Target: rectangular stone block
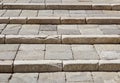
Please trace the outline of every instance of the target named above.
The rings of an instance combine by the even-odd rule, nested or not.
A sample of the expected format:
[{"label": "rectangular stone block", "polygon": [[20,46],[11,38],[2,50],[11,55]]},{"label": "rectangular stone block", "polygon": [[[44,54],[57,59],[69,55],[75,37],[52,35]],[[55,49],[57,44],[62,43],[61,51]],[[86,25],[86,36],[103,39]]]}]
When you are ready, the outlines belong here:
[{"label": "rectangular stone block", "polygon": [[69,61],[63,61],[63,70],[66,71],[92,71],[95,70],[93,71],[98,70],[98,65],[99,67],[98,62],[98,60],[71,60]]},{"label": "rectangular stone block", "polygon": [[27,24],[60,24],[60,18],[58,17],[29,17],[27,20]]},{"label": "rectangular stone block", "polygon": [[13,61],[0,61],[0,73],[12,73],[13,71],[12,72],[13,65]]},{"label": "rectangular stone block", "polygon": [[85,18],[83,17],[61,17],[61,24],[85,24],[86,22],[85,23]]},{"label": "rectangular stone block", "polygon": [[92,5],[88,3],[71,3],[73,4],[69,3],[61,3],[60,5],[60,9],[66,10],[67,8],[67,10],[71,9],[76,10],[80,10],[82,9],[87,10],[92,9]]},{"label": "rectangular stone block", "polygon": [[60,9],[61,6],[60,3],[46,3],[46,9],[54,9],[52,10],[56,9]]},{"label": "rectangular stone block", "polygon": [[50,35],[52,36],[44,35],[7,35],[5,41],[5,43],[14,44],[22,44],[20,43],[25,44],[52,44],[61,43],[61,36],[59,35]]},{"label": "rectangular stone block", "polygon": [[5,36],[4,35],[0,35],[0,44],[4,44]]},{"label": "rectangular stone block", "polygon": [[120,18],[118,17],[87,17],[86,20],[87,24],[120,24]]},{"label": "rectangular stone block", "polygon": [[99,70],[102,71],[120,71],[120,60],[100,60],[99,63]]},{"label": "rectangular stone block", "polygon": [[[52,73],[40,73],[39,76],[38,83],[65,83],[65,73],[63,72],[54,72]],[[46,78],[46,79],[45,80],[45,78]],[[58,80],[58,78],[59,78],[59,79]]]},{"label": "rectangular stone block", "polygon": [[118,35],[62,35],[62,43],[67,44],[74,44],[72,43],[77,44],[116,44],[120,43],[120,36]]},{"label": "rectangular stone block", "polygon": [[1,73],[0,74],[0,83],[8,83],[11,76],[11,74],[7,73],[9,74]]},{"label": "rectangular stone block", "polygon": [[120,4],[119,4],[115,3],[117,4],[112,4],[112,10],[120,10]]},{"label": "rectangular stone block", "polygon": [[17,73],[13,74],[11,80],[10,78],[9,83],[37,83],[38,75],[38,73]]},{"label": "rectangular stone block", "polygon": [[26,61],[15,61],[14,64],[14,72],[47,72],[58,71],[62,71],[62,61],[57,60],[51,61],[53,60],[34,60],[28,61],[24,60]]},{"label": "rectangular stone block", "polygon": [[10,19],[9,21],[9,17],[0,17],[0,23],[9,23]]},{"label": "rectangular stone block", "polygon": [[10,17],[10,23],[13,24],[26,24],[26,19],[28,18],[24,17]]},{"label": "rectangular stone block", "polygon": [[97,10],[111,10],[112,8],[113,7],[109,4],[103,3],[94,3],[96,4],[92,4],[92,9]]},{"label": "rectangular stone block", "polygon": [[2,9],[2,5],[3,6],[1,2],[0,4],[0,9]]},{"label": "rectangular stone block", "polygon": [[3,3],[3,9],[45,9],[45,4],[43,3]]}]

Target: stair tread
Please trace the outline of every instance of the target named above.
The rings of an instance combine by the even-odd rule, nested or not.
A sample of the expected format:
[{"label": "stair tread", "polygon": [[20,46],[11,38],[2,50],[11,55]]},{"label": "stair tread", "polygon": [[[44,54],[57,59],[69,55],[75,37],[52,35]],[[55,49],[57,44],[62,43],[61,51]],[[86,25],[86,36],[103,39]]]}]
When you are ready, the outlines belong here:
[{"label": "stair tread", "polygon": [[31,83],[29,82],[40,83],[42,82],[45,83],[43,82],[48,83],[50,82],[55,83],[80,83],[84,82],[87,83],[98,83],[100,82],[105,83],[106,81],[108,82],[112,82],[119,83],[120,80],[119,75],[120,77],[120,72],[58,72],[54,73],[50,72],[52,73],[16,73],[10,74],[12,73],[4,74],[0,74],[0,78],[4,78],[5,79],[0,79],[0,81],[5,82],[3,81],[8,82],[9,80],[9,83],[15,83],[20,82]]}]

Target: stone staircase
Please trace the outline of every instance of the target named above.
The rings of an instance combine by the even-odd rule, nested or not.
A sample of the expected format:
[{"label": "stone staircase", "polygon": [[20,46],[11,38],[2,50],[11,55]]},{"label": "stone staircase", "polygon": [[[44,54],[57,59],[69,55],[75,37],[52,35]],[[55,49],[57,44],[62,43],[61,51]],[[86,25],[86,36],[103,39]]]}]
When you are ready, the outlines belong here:
[{"label": "stone staircase", "polygon": [[0,0],[0,83],[120,83],[120,24],[120,0]]}]

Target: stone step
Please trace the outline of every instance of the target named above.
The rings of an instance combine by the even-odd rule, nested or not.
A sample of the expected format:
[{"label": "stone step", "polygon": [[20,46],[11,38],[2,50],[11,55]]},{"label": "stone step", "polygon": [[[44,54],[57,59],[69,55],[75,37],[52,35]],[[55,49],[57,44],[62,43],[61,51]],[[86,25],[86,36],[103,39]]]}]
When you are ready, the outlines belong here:
[{"label": "stone step", "polygon": [[27,9],[31,10],[32,9],[36,10],[41,9],[53,9],[64,10],[62,9],[67,10],[67,9],[74,10],[120,10],[120,4],[116,3],[117,4],[111,3],[4,3],[2,4],[1,2],[0,7],[0,9]]},{"label": "stone step", "polygon": [[119,44],[120,42],[120,25],[47,25],[33,24],[35,25],[28,24],[30,25],[26,24],[22,25],[23,24],[0,24],[0,43],[11,44],[20,44],[20,43],[24,44],[28,43],[27,44],[33,43],[31,44],[108,44],[106,43],[113,44]]},{"label": "stone step", "polygon": [[104,83],[109,82],[107,83],[111,82],[118,83],[120,82],[120,72],[54,72],[56,73],[50,72],[52,73],[15,73],[11,74],[11,73],[6,74],[8,73],[4,74],[0,74],[0,82],[2,83],[6,82],[4,83]]},{"label": "stone step", "polygon": [[4,23],[17,24],[120,24],[120,11],[115,11],[99,10],[0,10],[1,13],[0,18],[0,23]]},{"label": "stone step", "polygon": [[0,72],[3,73],[15,72],[16,73],[25,72],[23,73],[32,72],[51,72],[66,71],[66,72],[70,71],[74,72],[73,71],[77,72],[78,71],[120,71],[120,45],[118,44],[96,44],[92,45],[86,44],[85,45],[79,44],[71,44],[73,45],[66,44],[60,45],[62,44],[0,44]]}]

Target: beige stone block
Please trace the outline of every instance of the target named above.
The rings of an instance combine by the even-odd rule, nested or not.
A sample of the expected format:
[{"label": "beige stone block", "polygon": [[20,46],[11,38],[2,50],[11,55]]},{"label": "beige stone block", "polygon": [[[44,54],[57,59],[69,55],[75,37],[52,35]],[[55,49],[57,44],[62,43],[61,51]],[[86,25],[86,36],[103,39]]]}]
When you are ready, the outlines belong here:
[{"label": "beige stone block", "polygon": [[120,24],[120,18],[118,17],[87,17],[86,20],[87,24]]},{"label": "beige stone block", "polygon": [[45,4],[43,3],[3,3],[3,9],[45,9]]},{"label": "beige stone block", "polygon": [[11,74],[7,73],[9,74],[1,73],[0,76],[0,83],[8,83],[11,76]]},{"label": "beige stone block", "polygon": [[63,10],[68,9],[75,9],[73,10],[80,9],[78,10],[82,9],[87,10],[92,9],[92,5],[88,3],[71,3],[73,4],[69,3],[61,3],[60,5],[60,9],[65,9]]},{"label": "beige stone block", "polygon": [[61,17],[61,24],[85,24],[85,18],[83,17]]},{"label": "beige stone block", "polygon": [[120,36],[118,35],[63,35],[62,38],[62,43],[67,44],[74,44],[72,43],[77,44],[112,44],[110,43],[114,44],[117,43],[115,44],[120,43]]},{"label": "beige stone block", "polygon": [[[38,82],[41,83],[65,83],[65,73],[63,72],[55,72],[51,73],[40,73],[39,76]],[[45,78],[46,78],[46,79],[45,80]],[[59,78],[59,79],[58,80],[58,78]]]},{"label": "beige stone block", "polygon": [[10,23],[13,24],[26,24],[26,19],[28,18],[24,17],[11,17],[10,19]]},{"label": "beige stone block", "polygon": [[112,4],[112,10],[120,10],[120,4],[118,3],[119,4],[115,3],[117,4]]},{"label": "beige stone block", "polygon": [[19,61],[18,60],[14,62],[14,72],[45,72],[58,71],[62,71],[62,61],[56,60],[35,60],[25,61],[27,60],[21,61],[23,60]]},{"label": "beige stone block", "polygon": [[10,19],[9,21],[9,17],[0,17],[0,23],[9,23]]},{"label": "beige stone block", "polygon": [[120,71],[120,60],[100,60],[99,63],[99,70],[102,71]]},{"label": "beige stone block", "polygon": [[50,35],[52,36],[45,35],[41,36],[43,35],[7,35],[6,38],[5,42],[11,44],[9,43],[14,44],[21,44],[19,43],[26,44],[42,44],[45,43],[43,44],[47,43],[45,44],[53,43],[51,44],[61,43],[61,38],[60,40],[61,36],[59,35]]},{"label": "beige stone block", "polygon": [[12,72],[13,64],[12,66],[13,62],[14,61],[0,61],[0,73],[12,73]]},{"label": "beige stone block", "polygon": [[93,82],[93,81],[92,77],[91,72],[66,72],[66,77],[67,83],[89,83]]},{"label": "beige stone block", "polygon": [[27,20],[27,24],[60,24],[60,18],[58,17],[29,17]]},{"label": "beige stone block", "polygon": [[97,10],[111,10],[112,8],[110,4],[104,3],[94,3],[96,4],[92,4],[92,9]]},{"label": "beige stone block", "polygon": [[97,70],[98,70],[98,60],[72,60],[68,61],[63,61],[63,70],[66,71],[93,71],[94,69],[94,71]]},{"label": "beige stone block", "polygon": [[4,44],[5,35],[4,37],[4,35],[0,35],[0,44]]},{"label": "beige stone block", "polygon": [[38,73],[15,73],[11,76],[13,77],[9,80],[9,83],[37,83],[38,75]]}]

